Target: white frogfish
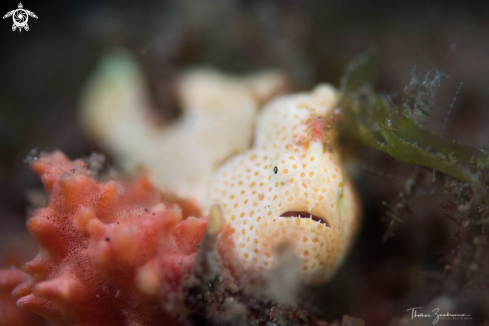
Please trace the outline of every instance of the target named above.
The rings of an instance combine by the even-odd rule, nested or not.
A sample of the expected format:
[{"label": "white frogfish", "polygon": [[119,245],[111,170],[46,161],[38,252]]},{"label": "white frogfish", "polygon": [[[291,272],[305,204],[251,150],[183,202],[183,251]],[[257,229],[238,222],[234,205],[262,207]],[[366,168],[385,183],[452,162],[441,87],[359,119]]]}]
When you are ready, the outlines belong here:
[{"label": "white frogfish", "polygon": [[336,271],[344,259],[355,237],[360,222],[358,198],[339,160],[339,155],[335,146],[335,127],[334,122],[338,93],[332,86],[321,84],[309,93],[302,93],[278,97],[266,105],[258,117],[253,148],[231,158],[220,167],[214,176],[209,192],[206,209],[216,204],[221,206],[225,219],[230,226],[235,246],[236,256],[244,268],[260,272],[271,272],[280,262],[278,249],[286,243],[300,260],[300,281],[307,284],[324,282]]}]

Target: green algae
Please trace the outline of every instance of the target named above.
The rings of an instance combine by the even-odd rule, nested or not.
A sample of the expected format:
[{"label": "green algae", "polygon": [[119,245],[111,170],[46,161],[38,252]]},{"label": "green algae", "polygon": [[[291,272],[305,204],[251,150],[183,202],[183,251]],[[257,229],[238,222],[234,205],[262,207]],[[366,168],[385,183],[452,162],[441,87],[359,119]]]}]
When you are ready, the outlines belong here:
[{"label": "green algae", "polygon": [[[400,161],[420,165],[440,171],[472,185],[482,191],[478,180],[480,171],[489,168],[489,155],[485,152],[450,140],[440,135],[434,134],[423,127],[423,113],[431,112],[432,100],[418,101],[410,107],[410,105],[396,106],[388,96],[375,92],[372,85],[377,73],[380,62],[378,53],[375,49],[371,49],[355,59],[348,65],[341,81],[340,90],[341,94],[339,104],[344,116],[342,120],[341,130],[345,133],[358,139],[369,146],[386,153]],[[439,84],[441,75],[437,72],[430,80],[434,90]],[[428,80],[428,75],[423,82]]]}]

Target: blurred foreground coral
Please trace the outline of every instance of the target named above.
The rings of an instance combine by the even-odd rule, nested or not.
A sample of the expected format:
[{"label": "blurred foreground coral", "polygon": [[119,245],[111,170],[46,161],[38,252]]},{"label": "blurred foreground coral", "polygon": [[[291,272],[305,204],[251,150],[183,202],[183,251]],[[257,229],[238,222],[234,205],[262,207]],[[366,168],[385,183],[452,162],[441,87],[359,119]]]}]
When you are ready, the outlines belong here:
[{"label": "blurred foreground coral", "polygon": [[131,182],[111,181],[97,183],[86,163],[81,160],[69,161],[60,151],[49,155],[45,154],[30,163],[31,169],[40,176],[47,194],[48,206],[35,211],[28,222],[28,228],[39,244],[40,250],[36,258],[25,265],[24,269],[31,277],[13,291],[14,297],[18,298],[17,305],[56,322],[82,325],[151,324],[164,321],[171,323],[172,319],[161,307],[160,300],[178,300],[177,296],[171,297],[178,290],[182,277],[190,271],[197,247],[205,231],[207,219],[190,217],[183,214],[188,207],[165,203],[164,195],[154,189],[145,176]]},{"label": "blurred foreground coral", "polygon": [[29,312],[17,308],[15,302],[11,297],[11,291],[18,285],[28,279],[28,275],[11,265],[13,267],[0,270],[0,326],[25,325],[35,326],[36,325],[44,325],[45,321],[41,317]]}]

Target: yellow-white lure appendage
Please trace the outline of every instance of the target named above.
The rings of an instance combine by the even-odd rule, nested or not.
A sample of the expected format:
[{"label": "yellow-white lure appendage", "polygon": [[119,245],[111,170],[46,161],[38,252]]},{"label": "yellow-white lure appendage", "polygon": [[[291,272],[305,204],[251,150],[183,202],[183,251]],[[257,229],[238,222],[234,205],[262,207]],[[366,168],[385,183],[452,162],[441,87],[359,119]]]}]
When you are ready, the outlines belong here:
[{"label": "yellow-white lure appendage", "polygon": [[287,242],[301,260],[301,280],[305,283],[315,283],[324,281],[330,277],[342,262],[352,243],[359,224],[359,204],[351,184],[344,172],[334,148],[333,139],[326,138],[327,120],[333,115],[337,99],[337,92],[332,86],[320,85],[311,92],[279,97],[265,106],[258,119],[253,148],[231,158],[216,173],[210,189],[208,205],[218,204],[222,206],[225,218],[231,226],[236,248],[236,254],[245,268],[260,271],[269,271],[277,264],[276,248]]}]

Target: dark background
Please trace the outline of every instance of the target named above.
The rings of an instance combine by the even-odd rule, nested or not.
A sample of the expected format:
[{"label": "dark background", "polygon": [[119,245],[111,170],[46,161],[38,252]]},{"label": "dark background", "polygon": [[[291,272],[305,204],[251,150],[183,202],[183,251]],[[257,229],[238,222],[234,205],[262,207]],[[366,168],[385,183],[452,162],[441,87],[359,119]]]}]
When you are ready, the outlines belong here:
[{"label": "dark background", "polygon": [[[439,133],[460,82],[464,83],[448,122],[447,137],[478,148],[489,144],[489,26],[489,2],[407,1],[204,1],[176,0],[139,2],[59,1],[23,1],[24,8],[34,12],[40,19],[29,18],[30,31],[12,32],[12,17],[0,21],[0,258],[13,251],[32,257],[32,243],[24,231],[28,191],[41,185],[22,160],[32,148],[48,151],[61,148],[71,158],[89,155],[91,150],[102,150],[83,133],[77,120],[78,99],[84,83],[105,50],[115,46],[127,47],[136,54],[147,75],[147,82],[162,116],[171,117],[178,115],[178,108],[173,101],[172,86],[173,77],[188,66],[210,65],[229,72],[244,73],[271,66],[280,68],[290,75],[297,89],[309,89],[321,81],[338,85],[344,65],[374,44],[381,54],[381,69],[376,88],[393,96],[400,93],[409,80],[413,65],[421,72],[439,68],[451,76],[444,80],[428,128]],[[435,250],[443,245],[450,228],[441,226],[442,214],[438,210],[437,197],[424,196],[417,199],[414,222],[408,222],[394,239],[382,246],[381,237],[386,227],[382,201],[389,201],[402,187],[413,168],[362,148],[357,159],[356,181],[360,189],[365,208],[365,224],[358,244],[343,271],[354,270],[337,278],[321,292],[321,301],[315,303],[320,316],[332,320],[346,313],[382,323],[405,312],[412,304],[420,306],[430,295],[431,287],[421,289],[423,282],[407,282],[406,278],[442,271],[443,265]],[[18,7],[18,1],[1,1],[0,15]],[[371,316],[373,304],[384,307]]]}]

